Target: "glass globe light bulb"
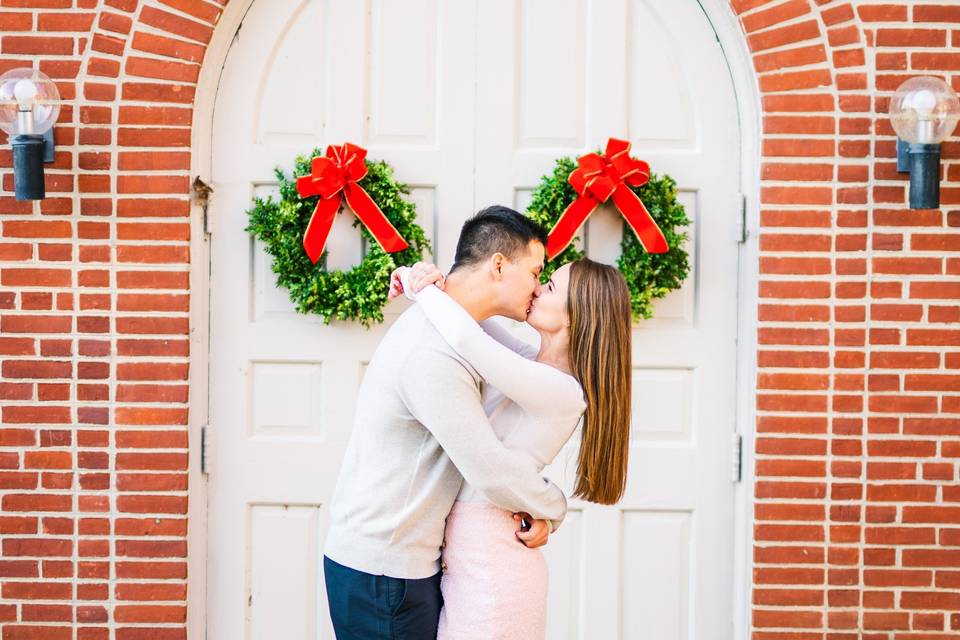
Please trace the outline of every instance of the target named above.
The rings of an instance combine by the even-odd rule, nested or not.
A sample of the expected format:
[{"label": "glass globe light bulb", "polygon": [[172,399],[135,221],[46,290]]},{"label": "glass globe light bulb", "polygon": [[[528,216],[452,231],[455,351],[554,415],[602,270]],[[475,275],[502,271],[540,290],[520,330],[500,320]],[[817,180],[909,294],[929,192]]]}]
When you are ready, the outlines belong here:
[{"label": "glass globe light bulb", "polygon": [[20,79],[14,86],[14,94],[22,111],[28,110],[32,109],[34,101],[38,91],[36,86],[29,79]]},{"label": "glass globe light bulb", "polygon": [[60,109],[60,96],[56,84],[42,72],[29,68],[17,68],[6,72],[0,78],[0,128],[7,133],[10,138],[23,134],[42,135],[53,127],[59,115]]},{"label": "glass globe light bulb", "polygon": [[918,117],[929,119],[933,115],[933,111],[936,105],[937,99],[934,93],[925,89],[923,89],[911,94],[911,103],[914,109],[917,111]]},{"label": "glass globe light bulb", "polygon": [[907,142],[923,144],[938,144],[951,135],[960,117],[960,101],[949,85],[939,78],[926,76],[911,78],[900,85],[891,100],[889,110],[892,125],[898,136]]}]

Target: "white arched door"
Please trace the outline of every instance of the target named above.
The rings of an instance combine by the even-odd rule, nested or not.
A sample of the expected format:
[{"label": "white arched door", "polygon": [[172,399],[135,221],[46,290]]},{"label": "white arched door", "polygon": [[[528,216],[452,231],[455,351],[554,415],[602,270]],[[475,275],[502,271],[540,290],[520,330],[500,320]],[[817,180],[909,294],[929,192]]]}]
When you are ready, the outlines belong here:
[{"label": "white arched door", "polygon": [[[255,0],[243,21],[224,65],[214,112],[210,310],[210,469],[208,493],[208,640],[331,638],[319,556],[327,524],[327,507],[350,428],[363,367],[404,302],[388,305],[386,324],[370,329],[298,315],[274,280],[264,253],[243,230],[251,197],[275,189],[274,165],[289,172],[294,155],[350,140],[392,164],[399,180],[408,183],[441,268],[449,266],[462,221],[483,205],[502,202],[523,209],[531,190],[557,157],[601,148],[609,136],[628,137],[635,155],[678,180],[690,219],[692,274],[686,286],[660,303],[656,319],[638,324],[634,336],[634,427],[628,492],[620,506],[602,508],[573,501],[566,522],[545,550],[552,570],[548,638],[729,639],[732,616],[733,499],[730,440],[733,433],[737,280],[738,146],[736,104],[721,50],[697,2],[439,0]],[[614,211],[603,207],[587,224],[586,247],[596,259],[614,260],[622,227]],[[362,248],[348,211],[337,218],[330,246],[332,267],[359,261]],[[570,483],[572,446],[547,473]]]}]

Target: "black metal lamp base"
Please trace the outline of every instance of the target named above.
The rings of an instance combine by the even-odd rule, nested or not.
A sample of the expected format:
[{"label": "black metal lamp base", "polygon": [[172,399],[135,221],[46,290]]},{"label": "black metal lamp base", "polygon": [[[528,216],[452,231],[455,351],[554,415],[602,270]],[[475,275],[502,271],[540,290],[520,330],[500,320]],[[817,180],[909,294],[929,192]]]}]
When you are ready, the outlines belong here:
[{"label": "black metal lamp base", "polygon": [[910,209],[934,209],[940,207],[939,194],[940,172],[940,144],[908,143],[898,138],[897,145],[897,171],[910,173],[909,204]]},{"label": "black metal lamp base", "polygon": [[42,200],[45,196],[43,164],[44,158],[44,135],[35,135],[21,134],[13,137],[12,144],[14,167],[14,178],[15,196],[17,200]]},{"label": "black metal lamp base", "polygon": [[939,194],[940,176],[940,144],[917,144],[911,143],[909,152],[910,162],[910,176],[909,205],[911,209],[934,209],[940,206]]}]

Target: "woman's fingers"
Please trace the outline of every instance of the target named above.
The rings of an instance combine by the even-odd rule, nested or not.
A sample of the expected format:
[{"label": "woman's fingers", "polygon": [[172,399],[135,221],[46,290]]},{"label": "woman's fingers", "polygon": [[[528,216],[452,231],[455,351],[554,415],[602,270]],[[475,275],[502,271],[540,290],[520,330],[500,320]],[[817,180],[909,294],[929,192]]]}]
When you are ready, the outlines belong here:
[{"label": "woman's fingers", "polygon": [[401,277],[401,268],[396,268],[391,275],[388,296],[388,300],[392,300],[403,294],[403,287]]},{"label": "woman's fingers", "polygon": [[412,288],[415,293],[420,291],[431,284],[435,284],[442,289],[444,277],[441,271],[434,265],[429,263],[419,262],[412,267],[410,282]]}]

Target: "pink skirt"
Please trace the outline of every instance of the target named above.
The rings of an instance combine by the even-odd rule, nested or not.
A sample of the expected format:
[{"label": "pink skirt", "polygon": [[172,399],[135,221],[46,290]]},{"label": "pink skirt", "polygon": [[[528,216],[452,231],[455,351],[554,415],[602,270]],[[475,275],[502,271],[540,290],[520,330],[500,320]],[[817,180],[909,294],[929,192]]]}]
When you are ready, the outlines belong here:
[{"label": "pink skirt", "polygon": [[456,501],[446,521],[445,544],[441,557],[444,567],[440,585],[445,606],[441,609],[437,640],[542,640],[545,636],[548,572],[546,563],[540,550],[527,548],[515,535],[518,526],[511,513],[488,502]]}]

